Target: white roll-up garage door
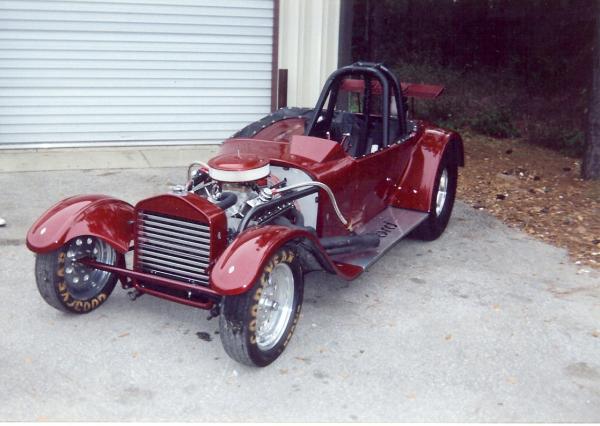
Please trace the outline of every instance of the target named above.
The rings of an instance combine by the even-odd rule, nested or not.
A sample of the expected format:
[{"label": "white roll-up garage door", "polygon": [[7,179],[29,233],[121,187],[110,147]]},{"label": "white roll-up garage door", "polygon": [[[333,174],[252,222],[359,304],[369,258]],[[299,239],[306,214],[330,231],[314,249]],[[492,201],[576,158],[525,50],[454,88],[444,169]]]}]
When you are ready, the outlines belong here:
[{"label": "white roll-up garage door", "polygon": [[0,147],[25,146],[210,143],[220,142],[248,123],[265,115],[270,111],[273,29],[273,0],[15,0],[0,2]]}]

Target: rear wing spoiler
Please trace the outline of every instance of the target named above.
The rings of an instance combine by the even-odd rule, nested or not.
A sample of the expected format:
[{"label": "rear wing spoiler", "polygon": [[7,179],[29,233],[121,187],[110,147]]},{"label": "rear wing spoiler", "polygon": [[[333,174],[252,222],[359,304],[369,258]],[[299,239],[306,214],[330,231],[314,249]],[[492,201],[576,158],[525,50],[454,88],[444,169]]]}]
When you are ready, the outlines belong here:
[{"label": "rear wing spoiler", "polygon": [[[425,99],[435,99],[441,95],[445,88],[444,86],[436,85],[407,83],[401,82],[401,88],[402,92],[405,97]],[[365,85],[364,80],[352,79],[347,79],[343,81],[340,89],[348,92],[363,93]],[[379,95],[382,93],[381,85],[375,81],[371,81],[371,93]]]},{"label": "rear wing spoiler", "polygon": [[438,85],[417,84],[409,83],[401,83],[403,95],[407,97],[427,99],[435,99],[441,95],[445,88],[444,86]]}]

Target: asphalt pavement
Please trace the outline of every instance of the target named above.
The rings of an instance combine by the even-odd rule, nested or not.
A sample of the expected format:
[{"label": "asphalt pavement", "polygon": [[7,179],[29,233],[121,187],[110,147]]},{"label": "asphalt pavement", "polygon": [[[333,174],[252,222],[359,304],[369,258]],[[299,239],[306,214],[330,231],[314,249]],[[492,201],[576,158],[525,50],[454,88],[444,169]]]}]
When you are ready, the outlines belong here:
[{"label": "asphalt pavement", "polygon": [[350,282],[319,272],[307,275],[302,316],[285,354],[269,367],[258,369],[238,365],[225,354],[218,336],[218,320],[207,320],[207,312],[146,296],[133,301],[119,287],[101,308],[86,315],[67,315],[52,308],[39,297],[34,278],[34,257],[23,244],[27,228],[49,205],[67,196],[82,193],[108,193],[132,202],[168,190],[170,185],[184,182],[186,161],[205,158],[211,150],[141,153],[121,150],[103,163],[92,152],[77,157],[66,151],[50,162],[17,152],[0,152],[0,214],[9,223],[0,232],[0,420],[16,420],[333,421],[402,421],[575,422],[600,421],[600,273],[570,262],[564,250],[539,242],[458,201],[447,232],[435,242],[402,241],[358,280]]}]

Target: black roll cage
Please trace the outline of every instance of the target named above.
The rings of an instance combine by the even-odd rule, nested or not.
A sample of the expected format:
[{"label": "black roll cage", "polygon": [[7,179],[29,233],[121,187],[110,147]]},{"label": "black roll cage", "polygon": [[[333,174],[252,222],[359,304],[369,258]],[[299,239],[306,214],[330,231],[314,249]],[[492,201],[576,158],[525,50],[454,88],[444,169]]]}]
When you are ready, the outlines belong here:
[{"label": "black roll cage", "polygon": [[[405,135],[407,131],[406,115],[404,106],[405,104],[400,84],[396,76],[382,63],[357,62],[351,65],[346,66],[335,71],[330,75],[325,84],[317,102],[314,113],[305,131],[305,135],[312,135],[317,125],[323,123],[330,127],[333,116],[341,83],[348,75],[359,75],[364,79],[365,83],[362,112],[365,118],[366,130],[360,142],[362,148],[366,147],[369,134],[369,127],[371,103],[371,78],[377,79],[382,89],[382,99],[383,103],[382,114],[383,147],[387,147],[399,138]],[[396,135],[390,135],[390,94],[393,90],[398,116],[398,129]],[[323,110],[325,103],[330,96],[330,101],[325,112]],[[323,117],[322,121],[318,120]]]}]

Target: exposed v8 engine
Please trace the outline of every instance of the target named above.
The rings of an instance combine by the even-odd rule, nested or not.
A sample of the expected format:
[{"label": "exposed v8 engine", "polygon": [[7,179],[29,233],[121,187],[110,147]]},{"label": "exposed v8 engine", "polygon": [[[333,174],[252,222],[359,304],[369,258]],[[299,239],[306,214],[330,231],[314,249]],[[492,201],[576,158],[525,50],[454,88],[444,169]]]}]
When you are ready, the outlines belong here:
[{"label": "exposed v8 engine", "polygon": [[[189,181],[184,189],[205,198],[225,211],[227,219],[228,239],[232,240],[241,230],[241,225],[258,225],[275,222],[296,226],[305,226],[303,210],[307,215],[310,221],[309,225],[313,231],[316,225],[316,195],[307,194],[308,200],[296,199],[297,200],[283,199],[278,192],[284,190],[289,183],[296,184],[301,180],[309,187],[313,184],[308,176],[300,170],[278,167],[271,168],[268,162],[254,155],[220,155],[212,159],[206,164],[199,162],[194,163],[189,171]],[[257,207],[266,204],[272,206],[250,217]],[[199,167],[193,170],[194,165]]]}]

